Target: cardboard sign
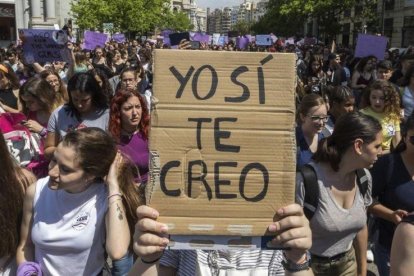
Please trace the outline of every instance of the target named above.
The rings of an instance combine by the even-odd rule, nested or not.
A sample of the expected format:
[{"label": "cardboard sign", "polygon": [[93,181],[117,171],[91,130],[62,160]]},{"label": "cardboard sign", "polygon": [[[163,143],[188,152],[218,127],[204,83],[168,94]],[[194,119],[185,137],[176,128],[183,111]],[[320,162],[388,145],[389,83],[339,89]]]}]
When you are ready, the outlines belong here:
[{"label": "cardboard sign", "polygon": [[40,62],[45,62],[62,61],[69,62],[70,52],[66,45],[68,38],[66,32],[61,30],[57,30],[25,29],[19,29],[19,37],[23,44],[24,58],[27,63]]},{"label": "cardboard sign", "polygon": [[127,40],[126,39],[125,35],[121,33],[116,33],[118,34],[113,34],[112,37],[113,40],[118,43],[123,43]]},{"label": "cardboard sign", "polygon": [[388,38],[384,36],[379,36],[363,34],[358,34],[357,42],[356,47],[355,53],[355,57],[365,57],[370,55],[374,55],[379,60],[384,60],[385,51],[387,46],[388,40]]},{"label": "cardboard sign", "polygon": [[106,42],[108,38],[108,35],[103,33],[89,31],[85,31],[84,34],[84,42],[83,49],[92,50],[94,50],[97,46],[102,47],[104,47]]},{"label": "cardboard sign", "polygon": [[275,213],[278,208],[294,202],[296,158],[295,149],[295,54],[272,54],[264,53],[154,50],[155,59],[154,92],[159,100],[151,112],[150,151],[150,178],[146,191],[147,203],[160,212],[159,221],[169,224],[169,232],[174,235],[267,236],[267,227],[277,218]]},{"label": "cardboard sign", "polygon": [[256,35],[256,45],[263,46],[270,46],[272,43],[272,39],[270,35]]}]

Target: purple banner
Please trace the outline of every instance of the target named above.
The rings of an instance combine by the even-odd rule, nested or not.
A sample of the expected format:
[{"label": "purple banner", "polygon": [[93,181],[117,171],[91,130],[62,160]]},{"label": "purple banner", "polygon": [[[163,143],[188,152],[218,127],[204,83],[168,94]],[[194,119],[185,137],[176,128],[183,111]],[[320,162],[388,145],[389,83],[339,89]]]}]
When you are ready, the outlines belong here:
[{"label": "purple banner", "polygon": [[96,32],[89,31],[85,31],[84,34],[84,42],[83,49],[92,50],[94,50],[97,46],[104,47],[108,37],[107,34],[100,33]]},{"label": "purple banner", "polygon": [[374,55],[379,60],[384,60],[384,56],[388,41],[388,38],[384,36],[379,36],[362,34],[358,34],[357,42],[356,47],[355,53],[355,57],[365,57],[370,55]]},{"label": "purple banner", "polygon": [[126,40],[125,35],[121,33],[116,33],[118,34],[113,34],[112,37],[113,40],[118,43],[124,43]]},{"label": "purple banner", "polygon": [[193,37],[192,38],[193,41],[197,41],[205,43],[209,43],[209,35],[204,35],[201,33],[195,33]]},{"label": "purple banner", "polygon": [[24,58],[27,63],[39,62],[68,61],[70,56],[70,52],[66,45],[68,38],[65,32],[61,30],[57,30],[25,29],[19,29],[19,37],[23,44]]},{"label": "purple banner", "polygon": [[239,49],[246,49],[249,43],[249,38],[247,37],[240,37],[236,38],[236,47]]}]

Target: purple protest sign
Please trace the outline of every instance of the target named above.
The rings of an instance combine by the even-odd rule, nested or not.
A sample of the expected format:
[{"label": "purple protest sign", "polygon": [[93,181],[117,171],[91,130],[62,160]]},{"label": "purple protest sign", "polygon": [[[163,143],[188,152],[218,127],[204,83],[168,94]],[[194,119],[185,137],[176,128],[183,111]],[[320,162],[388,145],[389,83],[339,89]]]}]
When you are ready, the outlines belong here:
[{"label": "purple protest sign", "polygon": [[209,43],[210,37],[209,39],[209,35],[204,35],[201,33],[195,33],[195,34],[192,39],[193,41],[197,41],[205,43]]},{"label": "purple protest sign", "polygon": [[236,47],[239,49],[246,49],[249,43],[249,38],[245,37],[240,37],[236,38]]},{"label": "purple protest sign", "polygon": [[171,46],[171,42],[169,36],[169,35],[173,33],[173,31],[169,30],[163,30],[161,33],[161,34],[163,37],[163,44],[170,46]]},{"label": "purple protest sign", "polygon": [[356,47],[355,53],[355,57],[365,57],[371,55],[375,56],[379,60],[384,60],[384,56],[388,41],[388,38],[384,36],[379,36],[362,34],[358,34],[357,42]]},{"label": "purple protest sign", "polygon": [[57,30],[25,29],[19,29],[19,37],[23,44],[24,58],[27,63],[40,62],[69,61],[70,52],[66,45],[68,38],[66,32],[61,30]]},{"label": "purple protest sign", "polygon": [[89,31],[85,31],[84,34],[84,42],[83,49],[92,50],[94,50],[97,46],[104,47],[108,37],[107,34],[100,33],[96,32]]},{"label": "purple protest sign", "polygon": [[118,43],[124,43],[126,40],[125,35],[121,33],[116,33],[118,34],[113,34],[112,37],[113,40]]},{"label": "purple protest sign", "polygon": [[254,41],[252,36],[250,35],[245,35],[245,37],[250,41],[248,42],[253,42]]}]

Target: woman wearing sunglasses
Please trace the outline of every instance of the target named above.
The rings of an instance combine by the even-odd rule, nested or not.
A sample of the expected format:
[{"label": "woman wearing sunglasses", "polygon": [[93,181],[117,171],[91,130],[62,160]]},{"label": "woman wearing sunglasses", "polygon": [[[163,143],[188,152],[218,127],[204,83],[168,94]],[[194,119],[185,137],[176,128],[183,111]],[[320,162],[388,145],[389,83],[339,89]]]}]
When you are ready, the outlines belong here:
[{"label": "woman wearing sunglasses", "polygon": [[304,96],[300,104],[297,114],[298,114],[296,131],[297,153],[297,166],[300,167],[310,162],[312,155],[317,151],[318,142],[324,137],[322,133],[326,122],[328,121],[327,110],[326,104],[322,97],[317,94],[309,94]]},{"label": "woman wearing sunglasses", "polygon": [[414,211],[414,200],[413,202],[414,191],[414,113],[407,120],[401,141],[391,154],[385,155],[380,158],[371,171],[373,179],[373,197],[378,199],[368,210],[377,217],[379,234],[378,239],[374,247],[375,262],[378,267],[379,275],[389,275],[389,267],[391,246],[394,233],[398,223],[409,213]]}]

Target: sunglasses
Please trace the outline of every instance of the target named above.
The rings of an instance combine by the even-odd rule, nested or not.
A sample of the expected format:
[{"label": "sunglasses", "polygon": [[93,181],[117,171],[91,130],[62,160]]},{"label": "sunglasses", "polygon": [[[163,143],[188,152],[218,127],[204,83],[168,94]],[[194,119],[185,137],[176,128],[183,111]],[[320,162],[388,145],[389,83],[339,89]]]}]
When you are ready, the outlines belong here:
[{"label": "sunglasses", "polygon": [[313,116],[309,116],[313,122],[324,121],[322,122],[326,122],[330,119],[329,118],[328,116],[319,116],[315,115]]}]

